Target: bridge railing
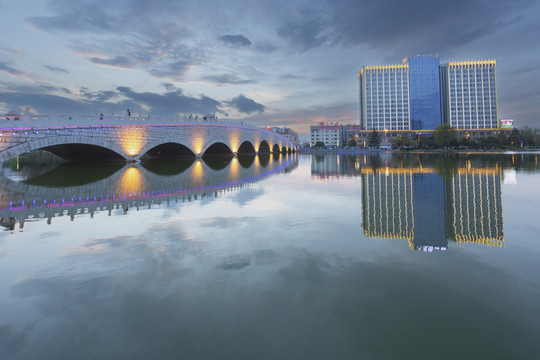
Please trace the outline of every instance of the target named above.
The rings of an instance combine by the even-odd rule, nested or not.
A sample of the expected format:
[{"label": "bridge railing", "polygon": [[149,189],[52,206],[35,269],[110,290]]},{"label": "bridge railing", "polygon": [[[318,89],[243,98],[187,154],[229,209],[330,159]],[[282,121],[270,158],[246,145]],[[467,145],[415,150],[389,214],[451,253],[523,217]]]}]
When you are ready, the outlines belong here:
[{"label": "bridge railing", "polygon": [[156,125],[177,125],[181,124],[196,125],[202,125],[206,124],[210,125],[233,126],[258,129],[264,129],[264,127],[260,127],[241,120],[235,120],[227,118],[222,118],[206,117],[203,115],[185,115],[173,117],[156,116],[148,115],[127,116],[109,115],[98,114],[92,115],[35,115],[27,113],[25,114],[6,114],[0,115],[0,128],[5,129],[38,128],[74,127],[103,126]]},{"label": "bridge railing", "polygon": [[11,131],[58,128],[98,127],[102,126],[107,127],[130,126],[138,125],[145,126],[189,125],[205,125],[224,126],[245,129],[250,129],[270,133],[290,144],[290,141],[279,134],[266,127],[251,124],[242,120],[237,120],[226,118],[216,118],[215,116],[195,115],[179,115],[175,117],[157,116],[149,115],[143,116],[140,114],[136,116],[118,115],[105,115],[101,114],[87,115],[60,115],[56,114],[46,115],[39,114],[37,115],[26,112],[23,114],[0,114],[0,131]]}]

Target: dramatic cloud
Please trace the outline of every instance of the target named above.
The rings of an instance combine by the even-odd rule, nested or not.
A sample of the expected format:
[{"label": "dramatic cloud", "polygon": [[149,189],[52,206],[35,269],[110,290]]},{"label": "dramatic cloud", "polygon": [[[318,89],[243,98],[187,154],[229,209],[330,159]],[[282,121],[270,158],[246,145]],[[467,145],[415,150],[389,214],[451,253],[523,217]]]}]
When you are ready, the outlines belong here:
[{"label": "dramatic cloud", "polygon": [[388,49],[393,48],[397,51],[410,48],[438,52],[443,52],[454,47],[464,45],[488,34],[499,31],[513,21],[515,10],[530,4],[531,0],[519,0],[512,2],[497,0],[487,2],[482,0],[458,0],[451,2],[436,2],[428,0],[413,0],[405,2],[398,0],[383,0],[375,2],[361,2],[354,0],[335,0],[328,4],[332,14],[330,18],[334,41],[348,45],[366,44],[374,48]]},{"label": "dramatic cloud", "polygon": [[[363,65],[397,63],[406,56],[424,53],[439,53],[442,61],[496,58],[500,116],[516,119],[517,124],[538,123],[538,110],[529,102],[518,101],[540,91],[540,73],[535,71],[533,60],[540,55],[540,50],[533,46],[540,29],[540,4],[532,0],[458,0],[451,2],[384,0],[376,2],[364,0],[282,0],[262,1],[253,6],[249,0],[240,0],[226,4],[220,0],[209,0],[202,5],[186,0],[124,1],[94,0],[51,0],[44,2],[28,0],[34,6],[11,4],[2,8],[5,19],[0,26],[5,34],[21,24],[17,37],[5,37],[0,45],[0,96],[18,101],[12,93],[35,94],[24,103],[44,101],[38,96],[50,96],[55,109],[65,100],[68,109],[98,109],[139,108],[143,111],[190,112],[230,111],[236,116],[264,119],[275,124],[280,119],[289,124],[334,118],[326,109],[336,106],[347,107],[351,113],[339,116],[357,121],[358,92],[356,74]],[[514,75],[515,68],[529,71],[527,77]],[[44,54],[44,47],[35,41],[47,41],[47,49],[55,49]],[[321,109],[320,116],[309,110],[305,117],[301,113],[307,109]],[[2,110],[19,105],[2,102]],[[253,101],[256,95],[264,105]]]},{"label": "dramatic cloud", "polygon": [[96,109],[91,102],[80,100],[74,100],[69,98],[56,95],[37,93],[7,92],[0,92],[0,103],[6,103],[13,107],[17,107],[19,111],[23,110],[27,106],[33,109],[37,109],[39,113],[49,114],[54,110],[58,110],[59,113],[75,113],[79,112],[84,113],[92,113]]},{"label": "dramatic cloud", "polygon": [[240,47],[247,47],[252,45],[251,41],[244,36],[242,35],[224,35],[219,37],[219,40],[229,45]]},{"label": "dramatic cloud", "polygon": [[59,91],[63,89],[51,88],[45,88],[41,86],[32,87],[28,86],[24,88],[16,89],[20,91],[0,91],[0,102],[21,109],[27,106],[41,113],[49,113],[54,110],[58,113],[93,113],[97,111],[122,111],[129,107],[133,112],[146,111],[168,115],[179,113],[195,113],[200,114],[212,112],[220,112],[221,102],[206,96],[194,97],[186,95],[179,89],[162,94],[146,92],[137,92],[128,87],[119,87],[115,90],[94,92],[82,87],[75,98],[47,93],[47,90],[54,91]]},{"label": "dramatic cloud", "polygon": [[253,112],[257,112],[261,113],[265,111],[265,106],[250,99],[242,95],[240,95],[225,103],[243,113],[249,114]]},{"label": "dramatic cloud", "polygon": [[157,111],[168,113],[175,113],[179,112],[192,113],[199,113],[218,112],[221,104],[220,102],[209,97],[203,95],[199,98],[190,97],[183,94],[182,90],[177,90],[163,94],[164,95],[149,92],[139,93],[127,87],[118,87],[117,91],[122,95],[133,102],[134,105],[145,105]]},{"label": "dramatic cloud", "polygon": [[[199,63],[204,56],[204,49],[196,46],[186,45],[193,36],[178,20],[172,21],[176,14],[182,14],[178,5],[171,1],[162,1],[161,7],[157,5],[148,7],[147,4],[129,0],[124,4],[95,0],[85,4],[60,0],[51,3],[51,9],[57,14],[49,16],[29,17],[28,22],[46,32],[61,33],[72,36],[71,48],[75,53],[94,64],[125,69],[140,69],[158,78],[181,78],[193,64]],[[152,12],[157,16],[151,17]]]}]

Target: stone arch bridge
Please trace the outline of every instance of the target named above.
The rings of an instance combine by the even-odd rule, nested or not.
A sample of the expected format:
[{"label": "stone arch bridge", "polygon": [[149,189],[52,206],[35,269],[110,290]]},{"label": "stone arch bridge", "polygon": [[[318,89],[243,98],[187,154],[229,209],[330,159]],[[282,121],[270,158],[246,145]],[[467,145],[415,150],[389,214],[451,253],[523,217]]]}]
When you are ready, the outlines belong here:
[{"label": "stone arch bridge", "polygon": [[51,119],[47,117],[35,117],[31,119],[26,114],[26,119],[12,120],[3,119],[0,123],[0,161],[4,161],[32,151],[42,149],[53,153],[66,160],[116,160],[137,161],[144,155],[151,157],[184,156],[196,156],[226,154],[292,153],[296,150],[295,145],[290,141],[269,130],[237,122],[227,121],[219,121],[215,119],[184,119],[164,120],[152,118],[90,117]]}]

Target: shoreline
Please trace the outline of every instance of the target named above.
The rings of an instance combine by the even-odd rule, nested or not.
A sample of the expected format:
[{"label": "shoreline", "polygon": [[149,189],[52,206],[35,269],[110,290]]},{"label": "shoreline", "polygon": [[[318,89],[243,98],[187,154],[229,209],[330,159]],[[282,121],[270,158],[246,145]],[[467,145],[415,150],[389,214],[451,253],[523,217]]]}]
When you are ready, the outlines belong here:
[{"label": "shoreline", "polygon": [[386,153],[438,153],[461,154],[469,154],[473,153],[484,154],[523,154],[530,153],[534,154],[536,153],[540,154],[540,149],[412,149],[408,150],[394,149],[393,150],[381,149],[298,149],[296,153],[301,154],[363,154]]}]

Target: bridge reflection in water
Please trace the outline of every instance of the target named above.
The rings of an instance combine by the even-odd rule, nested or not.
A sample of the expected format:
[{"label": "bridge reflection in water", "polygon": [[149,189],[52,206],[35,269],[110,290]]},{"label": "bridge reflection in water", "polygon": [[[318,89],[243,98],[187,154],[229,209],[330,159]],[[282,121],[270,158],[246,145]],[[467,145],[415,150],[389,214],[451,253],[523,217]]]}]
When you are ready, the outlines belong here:
[{"label": "bridge reflection in water", "polygon": [[502,156],[446,155],[404,154],[379,154],[351,156],[337,154],[320,158],[312,157],[312,179],[338,179],[342,176],[362,176],[362,228],[365,235],[371,238],[392,238],[407,239],[410,249],[426,251],[446,250],[450,240],[459,246],[464,243],[474,243],[500,247],[504,245],[502,198],[501,184],[505,170],[528,169],[528,167],[538,168],[538,155]]},{"label": "bridge reflection in water", "polygon": [[[142,164],[135,163],[122,166],[107,164],[65,164],[45,174],[22,181],[11,180],[9,176],[0,176],[0,216],[2,225],[10,229],[23,228],[25,220],[31,218],[46,218],[50,224],[53,217],[69,215],[73,220],[77,214],[89,213],[92,217],[95,212],[106,211],[111,215],[113,209],[123,209],[125,214],[131,208],[151,207],[165,203],[190,201],[208,197],[216,197],[225,192],[251,185],[273,174],[288,171],[298,166],[297,154],[267,154],[255,156],[221,157],[198,159],[178,159],[150,161]],[[103,174],[102,179],[96,179],[97,174]],[[81,177],[92,181],[79,180]]]}]

